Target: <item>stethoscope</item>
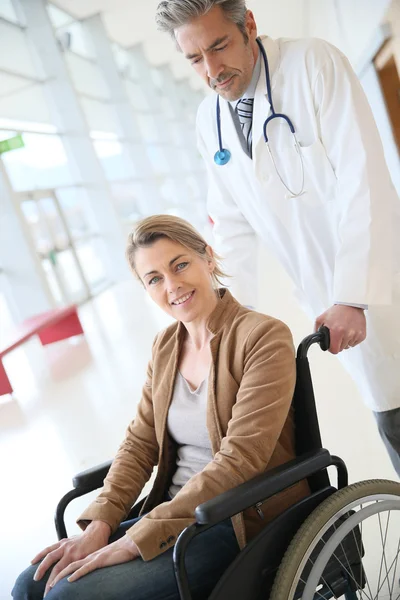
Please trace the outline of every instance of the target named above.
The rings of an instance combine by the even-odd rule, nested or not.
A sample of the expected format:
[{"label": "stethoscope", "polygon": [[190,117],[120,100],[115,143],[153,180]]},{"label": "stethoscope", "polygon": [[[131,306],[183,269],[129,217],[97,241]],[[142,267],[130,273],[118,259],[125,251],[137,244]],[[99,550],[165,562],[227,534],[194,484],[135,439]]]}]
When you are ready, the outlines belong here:
[{"label": "stethoscope", "polygon": [[[303,159],[293,123],[287,115],[280,113],[276,113],[273,102],[272,95],[268,59],[261,40],[256,39],[263,58],[265,69],[267,93],[272,114],[265,120],[263,128],[264,138],[268,151],[277,174],[282,184],[291,195],[291,197],[297,197],[304,194],[304,187],[305,177]],[[296,193],[288,187],[278,169],[277,165],[271,150],[267,133],[268,125],[275,119],[283,119],[287,123],[294,138],[295,148],[299,157],[301,165],[301,177],[302,181],[300,191]],[[220,96],[217,94],[216,113],[216,117],[219,149],[214,156],[214,161],[217,165],[222,166],[227,164],[231,158],[231,152],[222,145],[221,119],[220,108]]]}]

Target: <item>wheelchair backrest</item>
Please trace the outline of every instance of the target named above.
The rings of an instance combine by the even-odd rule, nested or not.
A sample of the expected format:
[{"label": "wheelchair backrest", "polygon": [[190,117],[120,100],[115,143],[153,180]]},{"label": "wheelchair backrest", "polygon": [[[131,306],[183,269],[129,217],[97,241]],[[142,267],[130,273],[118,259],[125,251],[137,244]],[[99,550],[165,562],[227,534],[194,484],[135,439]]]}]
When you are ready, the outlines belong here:
[{"label": "wheelchair backrest", "polygon": [[[312,451],[316,451],[322,448],[322,444],[313,388],[311,374],[309,364],[307,357],[296,356],[297,376],[295,390],[292,405],[294,410],[295,430],[295,438],[296,452],[297,456]],[[309,484],[312,492],[329,486],[329,478],[326,470],[316,474],[309,478]]]}]

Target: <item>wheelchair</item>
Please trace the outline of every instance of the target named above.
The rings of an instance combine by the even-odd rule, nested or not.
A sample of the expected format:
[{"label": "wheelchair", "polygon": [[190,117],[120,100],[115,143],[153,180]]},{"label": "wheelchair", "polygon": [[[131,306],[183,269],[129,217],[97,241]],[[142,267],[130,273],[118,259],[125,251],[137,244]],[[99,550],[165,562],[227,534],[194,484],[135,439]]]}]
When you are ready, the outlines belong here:
[{"label": "wheelchair", "polygon": [[[293,505],[268,524],[239,554],[223,575],[207,600],[323,600],[343,598],[347,600],[399,600],[400,540],[400,483],[387,480],[370,480],[348,485],[347,469],[342,459],[332,455],[322,446],[308,357],[308,351],[313,344],[319,344],[324,351],[330,347],[329,330],[323,327],[317,332],[305,338],[299,345],[296,358],[297,378],[293,401],[295,419],[296,459],[266,472],[198,506],[195,511],[195,522],[181,533],[175,545],[173,558],[175,574],[181,600],[191,600],[192,596],[185,568],[185,552],[192,539],[207,529],[251,507],[255,507],[262,517],[262,506],[268,499],[306,478],[311,491],[310,495]],[[55,522],[58,540],[67,536],[64,520],[65,509],[72,500],[101,487],[112,461],[80,473],[73,478],[73,489],[62,498],[56,509]],[[132,519],[139,515],[143,500],[133,507],[126,519]],[[334,467],[337,472],[337,486],[332,486],[327,468]]]}]

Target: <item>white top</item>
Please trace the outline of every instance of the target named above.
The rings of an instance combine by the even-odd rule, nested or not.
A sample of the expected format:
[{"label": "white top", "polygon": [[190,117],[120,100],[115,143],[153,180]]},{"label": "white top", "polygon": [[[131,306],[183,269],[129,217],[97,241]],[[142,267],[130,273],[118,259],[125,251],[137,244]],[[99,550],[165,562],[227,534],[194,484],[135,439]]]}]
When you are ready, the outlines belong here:
[{"label": "white top", "polygon": [[177,468],[172,480],[172,484],[169,489],[169,495],[173,498],[192,476],[200,472],[213,458],[209,436],[206,423],[206,418],[208,391],[208,378],[204,380],[196,390],[192,390],[186,379],[178,372],[175,383],[172,401],[169,410],[167,424],[169,433],[178,445],[177,462]]}]

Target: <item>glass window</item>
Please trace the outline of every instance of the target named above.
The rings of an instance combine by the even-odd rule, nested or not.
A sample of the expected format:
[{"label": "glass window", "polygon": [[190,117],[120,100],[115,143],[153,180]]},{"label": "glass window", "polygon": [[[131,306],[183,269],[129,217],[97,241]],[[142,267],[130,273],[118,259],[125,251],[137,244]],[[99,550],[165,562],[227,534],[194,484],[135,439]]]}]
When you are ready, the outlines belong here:
[{"label": "glass window", "polygon": [[200,176],[191,175],[186,178],[187,188],[191,199],[196,200],[204,200],[205,202],[207,191],[205,183],[205,178],[201,178]]},{"label": "glass window", "polygon": [[39,210],[39,206],[37,202],[33,200],[26,200],[21,203],[21,207],[22,211],[31,233],[35,248],[40,257],[46,256],[51,250],[53,246],[46,223],[41,217]]},{"label": "glass window", "polygon": [[13,299],[12,296],[11,286],[5,275],[2,271],[1,264],[0,266],[0,313],[1,317],[0,322],[0,340],[4,340],[15,321],[14,314],[12,314],[16,312],[15,306],[13,312],[12,312]]},{"label": "glass window", "polygon": [[184,147],[169,146],[168,151],[168,159],[171,166],[171,171],[174,175],[178,175],[186,172],[191,171],[192,167],[189,154]]},{"label": "glass window", "polygon": [[165,121],[165,128],[170,137],[171,142],[176,145],[183,145],[186,143],[187,137],[190,133],[188,130],[187,124],[176,121]]},{"label": "glass window", "polygon": [[68,234],[63,222],[57,209],[53,198],[43,198],[37,202],[42,216],[47,225],[48,230],[51,235],[55,249],[59,251],[68,249],[70,244]]},{"label": "glass window", "polygon": [[147,200],[145,192],[145,186],[141,183],[136,183],[130,182],[122,183],[118,182],[111,185],[111,189],[117,210],[118,214],[125,220],[134,221],[147,215]]},{"label": "glass window", "polygon": [[[21,203],[21,208],[36,250],[40,258],[53,295],[57,302],[81,301],[87,297],[88,291],[79,266],[83,271],[90,288],[96,286],[106,278],[104,266],[105,260],[104,242],[100,237],[92,234],[86,220],[86,214],[73,198],[73,194],[64,194],[61,198],[58,194],[61,211],[57,207],[55,198],[51,196],[37,200],[24,199]],[[76,252],[76,256],[71,241],[72,239]]]},{"label": "glass window", "polygon": [[[23,133],[25,147],[5,153],[2,157],[13,186],[16,191],[53,187],[75,183],[72,178],[63,144],[59,136],[33,133]],[[11,136],[10,132],[0,131],[0,135],[4,139]]]},{"label": "glass window", "polygon": [[74,22],[73,17],[57,7],[52,4],[47,3],[47,10],[51,21],[54,27],[57,28],[65,26],[70,24]]},{"label": "glass window", "polygon": [[93,140],[94,147],[103,167],[106,177],[109,181],[118,180],[131,179],[136,173],[132,162],[129,157],[127,150],[126,145],[116,140]]},{"label": "glass window", "polygon": [[126,72],[130,79],[138,81],[142,80],[147,81],[149,72],[149,65],[148,61],[144,58],[142,49],[138,45],[129,51],[129,70]]},{"label": "glass window", "polygon": [[71,52],[65,52],[65,57],[74,85],[74,86],[78,93],[86,94],[92,97],[103,99],[109,98],[109,91],[100,69],[96,64]]},{"label": "glass window", "polygon": [[104,241],[100,238],[91,237],[93,238],[78,240],[75,244],[77,255],[86,279],[92,291],[107,281],[107,276],[105,268],[106,258],[106,249]]},{"label": "glass window", "polygon": [[74,22],[67,25],[61,26],[57,29],[56,35],[59,39],[60,36],[65,36],[68,41],[68,49],[74,53],[86,58],[96,59],[96,54],[90,36],[81,22],[74,21]]},{"label": "glass window", "polygon": [[149,111],[149,105],[144,86],[133,82],[129,80],[125,80],[126,89],[130,102],[132,106],[135,110],[144,111]]},{"label": "glass window", "polygon": [[116,64],[118,69],[123,75],[127,74],[129,68],[130,60],[129,53],[116,43],[112,43],[111,46]]},{"label": "glass window", "polygon": [[106,249],[104,240],[98,233],[94,211],[94,206],[89,197],[88,191],[83,187],[71,187],[56,190],[56,194],[70,235],[73,241],[80,264],[89,286],[92,290],[106,280],[106,271],[104,266],[106,263]]},{"label": "glass window", "polygon": [[33,49],[29,44],[24,31],[19,29],[12,25],[0,21],[0,37],[2,50],[0,53],[0,69],[14,72],[31,77],[38,77],[42,78],[43,73],[36,68],[33,56]]},{"label": "glass window", "polygon": [[[87,298],[87,292],[81,274],[77,265],[73,252],[70,248],[51,254],[51,259],[47,258],[46,261],[52,264],[48,265],[42,263],[49,276],[52,270],[63,297],[64,302],[79,302]],[[51,281],[51,275],[48,280]]]},{"label": "glass window", "polygon": [[176,205],[178,200],[177,196],[175,183],[173,177],[168,177],[170,178],[165,178],[160,187],[160,192],[167,205]]},{"label": "glass window", "polygon": [[156,124],[155,120],[152,115],[141,114],[137,114],[137,121],[144,141],[149,142],[156,142],[160,140],[160,134]]},{"label": "glass window", "polygon": [[56,190],[57,197],[66,220],[72,238],[76,240],[89,235],[95,235],[98,231],[96,227],[96,220],[93,208],[87,190],[83,187],[69,187]]},{"label": "glass window", "polygon": [[51,260],[47,258],[43,258],[41,262],[51,294],[54,300],[58,306],[61,306],[68,301],[63,295],[63,291],[60,284],[59,280],[56,274],[56,267],[54,264],[54,258]]},{"label": "glass window", "polygon": [[174,108],[171,100],[167,97],[163,95],[160,100],[161,100],[162,111],[166,119],[174,119],[175,114],[174,112]]},{"label": "glass window", "polygon": [[166,150],[165,147],[152,144],[146,146],[147,153],[149,157],[155,175],[166,174],[170,172],[169,164],[165,154]]},{"label": "glass window", "polygon": [[157,68],[154,68],[150,69],[150,75],[153,83],[160,91],[163,89],[164,81],[163,76],[159,69]]},{"label": "glass window", "polygon": [[[53,233],[52,226],[47,222],[45,211],[41,210],[39,203],[33,200],[24,200],[21,204],[21,209],[24,216],[36,251],[39,257],[52,295],[57,304],[63,304],[64,300],[62,289],[62,282],[60,279],[58,271],[56,242],[53,238]],[[64,243],[61,247],[65,247]]]},{"label": "glass window", "polygon": [[43,86],[19,77],[0,72],[0,116],[3,118],[38,122],[51,123],[51,115],[46,102]]},{"label": "glass window", "polygon": [[176,122],[166,121],[162,113],[157,113],[152,116],[153,125],[156,129],[158,133],[158,140],[162,143],[173,144],[176,136],[175,131],[176,131],[175,126]]},{"label": "glass window", "polygon": [[12,135],[16,135],[16,132],[26,132],[50,134],[57,134],[57,128],[53,125],[45,123],[39,122],[16,119],[2,118],[0,116],[0,139],[5,139]]},{"label": "glass window", "polygon": [[104,102],[81,97],[80,99],[80,103],[83,110],[90,130],[97,132],[111,132],[115,134],[119,133],[119,122],[114,108],[110,105]]},{"label": "glass window", "polygon": [[14,23],[18,23],[18,19],[13,5],[12,0],[0,0],[0,17],[1,17],[10,21]]},{"label": "glass window", "polygon": [[35,247],[38,253],[42,258],[52,251],[61,251],[69,248],[69,240],[67,232],[56,208],[53,197],[43,198],[37,201],[24,199],[21,203],[21,209],[23,213],[30,230]]}]

